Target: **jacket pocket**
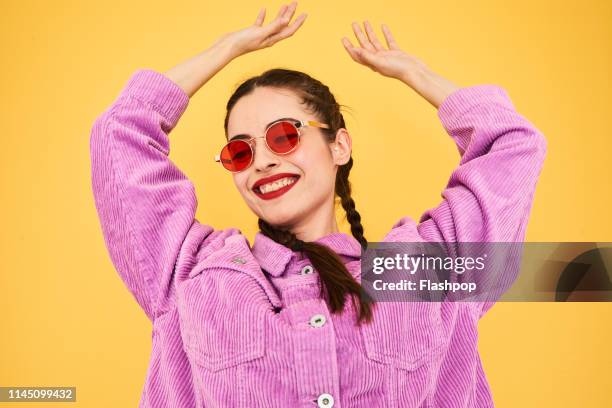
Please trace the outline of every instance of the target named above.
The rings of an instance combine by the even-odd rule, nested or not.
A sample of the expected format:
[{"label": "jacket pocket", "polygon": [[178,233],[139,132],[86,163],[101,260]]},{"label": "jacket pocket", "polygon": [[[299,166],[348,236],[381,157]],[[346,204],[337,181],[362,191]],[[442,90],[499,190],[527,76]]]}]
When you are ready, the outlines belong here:
[{"label": "jacket pocket", "polygon": [[440,302],[378,302],[374,308],[374,318],[372,322],[362,324],[361,328],[366,354],[369,359],[405,370],[415,370],[426,362],[435,359],[445,345],[445,333],[441,316]]},{"label": "jacket pocket", "polygon": [[191,279],[181,283],[177,296],[181,328],[181,334],[188,357],[207,370],[214,372],[236,366],[264,356],[265,346],[266,314],[270,312],[266,306],[268,302],[266,296],[254,280],[242,273],[230,270],[206,270]]}]

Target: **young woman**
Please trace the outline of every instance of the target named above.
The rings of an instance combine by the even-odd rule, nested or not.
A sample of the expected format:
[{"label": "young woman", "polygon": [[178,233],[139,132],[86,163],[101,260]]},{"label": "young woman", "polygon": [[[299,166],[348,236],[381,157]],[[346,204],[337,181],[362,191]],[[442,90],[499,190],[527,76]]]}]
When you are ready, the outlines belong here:
[{"label": "young woman", "polygon": [[[304,13],[290,25],[297,3],[282,7],[273,22],[263,26],[265,9],[258,16],[254,25],[223,36],[204,52],[162,74],[152,70],[139,70],[132,76],[115,102],[95,121],[90,139],[93,191],[105,241],[115,268],[153,324],[152,354],[140,406],[167,407],[447,407],[485,407],[494,405],[477,349],[477,321],[492,304],[483,302],[375,302],[359,295],[361,251],[367,244],[348,180],[353,161],[350,135],[330,88],[303,72],[273,68],[242,83],[227,102],[226,139],[217,159],[231,173],[237,189],[259,220],[260,230],[251,245],[238,228],[218,230],[195,219],[197,201],[193,185],[169,159],[169,135],[198,89],[233,59],[291,36],[305,21]],[[434,106],[446,131],[457,145],[461,158],[444,191],[442,203],[422,215],[418,224],[407,216],[396,222],[382,242],[502,242],[522,240],[546,149],[545,138],[529,121],[517,113],[507,93],[495,84],[460,88],[430,70],[424,63],[400,50],[387,27],[382,26],[387,46],[383,46],[367,23],[365,34],[356,23],[353,27],[360,48],[342,38],[345,49],[354,60],[383,75],[400,80]],[[336,196],[345,208],[352,235],[339,232],[334,213]]]}]

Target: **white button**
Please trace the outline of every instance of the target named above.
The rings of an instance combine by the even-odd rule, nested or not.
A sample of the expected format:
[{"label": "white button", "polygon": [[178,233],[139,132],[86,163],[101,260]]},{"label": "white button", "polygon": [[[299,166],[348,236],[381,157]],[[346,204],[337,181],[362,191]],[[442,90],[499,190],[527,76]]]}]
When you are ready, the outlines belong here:
[{"label": "white button", "polygon": [[236,263],[245,264],[247,261],[240,257],[236,257],[232,259],[232,262]]},{"label": "white button", "polygon": [[326,320],[326,317],[322,314],[315,314],[317,315],[313,315],[310,320],[310,325],[314,327],[321,327],[325,324]]},{"label": "white button", "polygon": [[317,403],[318,401],[318,406],[322,408],[328,408],[333,407],[334,403],[334,399],[333,399],[332,395],[331,395],[327,393],[322,393],[318,398]]},{"label": "white button", "polygon": [[303,267],[301,271],[301,274],[304,275],[312,274],[314,271],[313,267],[311,265],[307,265]]}]

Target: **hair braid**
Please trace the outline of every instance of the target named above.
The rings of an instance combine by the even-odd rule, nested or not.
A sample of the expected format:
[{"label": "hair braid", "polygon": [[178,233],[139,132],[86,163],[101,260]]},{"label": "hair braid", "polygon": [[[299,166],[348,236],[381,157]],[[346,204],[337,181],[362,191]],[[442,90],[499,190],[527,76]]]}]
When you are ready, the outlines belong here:
[{"label": "hair braid", "polygon": [[295,251],[303,251],[305,242],[298,239],[294,234],[289,231],[285,230],[277,229],[272,226],[262,219],[259,219],[258,224],[261,231],[267,236],[274,239],[277,242]]},{"label": "hair braid", "polygon": [[338,173],[336,181],[336,194],[340,197],[342,206],[346,212],[347,220],[351,226],[351,233],[361,244],[362,248],[366,247],[368,243],[364,236],[364,230],[361,221],[361,217],[355,206],[355,202],[351,196],[351,185],[348,177],[353,164],[352,156],[345,165],[340,167]]}]

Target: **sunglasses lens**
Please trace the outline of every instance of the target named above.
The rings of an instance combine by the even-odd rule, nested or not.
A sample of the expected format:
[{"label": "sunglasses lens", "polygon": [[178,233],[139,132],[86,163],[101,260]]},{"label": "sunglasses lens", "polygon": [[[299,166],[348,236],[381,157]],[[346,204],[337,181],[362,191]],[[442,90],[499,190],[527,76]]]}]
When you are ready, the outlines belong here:
[{"label": "sunglasses lens", "polygon": [[229,142],[222,150],[220,156],[221,162],[226,169],[233,172],[241,171],[248,167],[251,161],[252,153],[250,145],[247,142],[240,140]]},{"label": "sunglasses lens", "polygon": [[290,152],[298,144],[299,136],[297,128],[290,122],[279,122],[269,128],[266,137],[268,145],[274,152],[282,154]]}]

